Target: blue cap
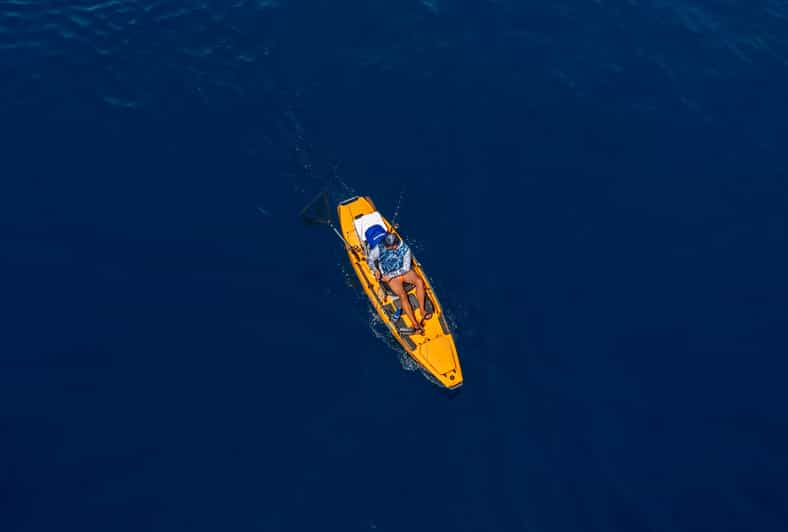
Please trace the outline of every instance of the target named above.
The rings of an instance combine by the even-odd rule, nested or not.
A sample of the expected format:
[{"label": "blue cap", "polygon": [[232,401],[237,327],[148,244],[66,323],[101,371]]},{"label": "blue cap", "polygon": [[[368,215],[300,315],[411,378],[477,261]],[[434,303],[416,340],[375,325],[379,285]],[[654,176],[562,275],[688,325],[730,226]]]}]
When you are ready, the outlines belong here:
[{"label": "blue cap", "polygon": [[365,237],[368,245],[372,248],[376,247],[385,237],[387,233],[386,229],[382,226],[377,224],[369,227],[365,232]]}]

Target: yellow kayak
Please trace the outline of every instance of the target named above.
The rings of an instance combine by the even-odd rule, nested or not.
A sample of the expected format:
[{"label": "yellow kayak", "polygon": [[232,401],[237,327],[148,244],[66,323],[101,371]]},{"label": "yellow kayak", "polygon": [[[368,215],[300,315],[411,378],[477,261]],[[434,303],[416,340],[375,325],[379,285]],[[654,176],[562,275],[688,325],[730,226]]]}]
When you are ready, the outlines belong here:
[{"label": "yellow kayak", "polygon": [[[430,375],[446,388],[456,388],[462,385],[463,377],[456,348],[443,311],[420,264],[414,257],[412,261],[412,270],[424,281],[426,294],[425,305],[427,311],[432,310],[434,315],[424,323],[424,334],[413,333],[413,325],[404,312],[395,323],[392,318],[401,305],[398,298],[377,281],[366,260],[364,242],[365,229],[375,224],[381,225],[391,232],[396,233],[396,229],[378,212],[369,197],[353,197],[341,202],[337,208],[341,232],[350,261],[363,289],[376,311],[403,349]],[[418,307],[414,287],[406,283],[407,296],[415,312]]]}]

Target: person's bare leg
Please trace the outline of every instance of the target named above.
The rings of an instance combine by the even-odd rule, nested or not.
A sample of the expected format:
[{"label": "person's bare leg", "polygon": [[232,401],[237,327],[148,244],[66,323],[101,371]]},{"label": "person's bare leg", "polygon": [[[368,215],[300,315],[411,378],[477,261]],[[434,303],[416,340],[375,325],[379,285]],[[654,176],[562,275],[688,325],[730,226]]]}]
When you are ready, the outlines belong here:
[{"label": "person's bare leg", "polygon": [[411,321],[415,329],[421,329],[421,327],[416,319],[415,315],[404,289],[403,284],[404,276],[400,276],[393,279],[389,280],[388,284],[399,298],[403,309]]},{"label": "person's bare leg", "polygon": [[416,286],[416,295],[419,306],[421,310],[422,316],[426,316],[427,313],[425,303],[425,286],[423,281],[415,272],[411,270],[403,276],[404,281],[408,282]]}]

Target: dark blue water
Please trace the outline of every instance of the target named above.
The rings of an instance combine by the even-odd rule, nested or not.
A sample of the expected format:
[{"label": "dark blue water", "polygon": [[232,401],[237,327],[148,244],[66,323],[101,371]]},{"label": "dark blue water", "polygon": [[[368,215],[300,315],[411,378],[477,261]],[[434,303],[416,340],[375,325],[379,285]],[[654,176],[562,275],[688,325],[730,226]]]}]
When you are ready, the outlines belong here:
[{"label": "dark blue water", "polygon": [[[672,0],[552,2],[483,1],[311,2],[269,0],[218,2],[0,0],[0,302],[0,531],[174,530],[781,531],[788,529],[788,279],[788,154],[788,4],[782,0],[739,2]],[[337,201],[354,194],[368,195],[391,217],[402,194],[399,222],[429,273],[453,322],[467,383],[459,394],[449,397],[415,372],[406,371],[350,277],[344,253],[329,230],[301,225],[296,212],[320,189]]]}]

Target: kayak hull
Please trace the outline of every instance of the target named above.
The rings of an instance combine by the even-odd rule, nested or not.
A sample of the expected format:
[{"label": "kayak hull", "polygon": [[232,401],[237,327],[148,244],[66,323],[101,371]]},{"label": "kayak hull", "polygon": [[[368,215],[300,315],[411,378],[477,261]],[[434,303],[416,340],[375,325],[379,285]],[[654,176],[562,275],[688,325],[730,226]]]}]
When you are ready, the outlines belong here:
[{"label": "kayak hull", "polygon": [[[376,278],[367,264],[363,244],[354,221],[377,212],[371,199],[367,197],[354,197],[341,202],[337,208],[341,232],[346,244],[346,249],[352,267],[373,307],[394,337],[415,362],[441,385],[450,389],[457,388],[463,384],[463,376],[455,344],[445,316],[431,285],[420,264],[414,256],[412,262],[412,269],[424,282],[426,295],[425,307],[433,312],[433,316],[424,323],[424,334],[411,334],[410,329],[414,326],[403,313],[397,322],[393,322],[394,312],[401,307],[399,299],[386,290]],[[408,293],[408,298],[416,313],[418,319],[423,315],[419,309],[413,286]],[[380,219],[388,231],[396,233],[396,229],[381,214]]]}]

